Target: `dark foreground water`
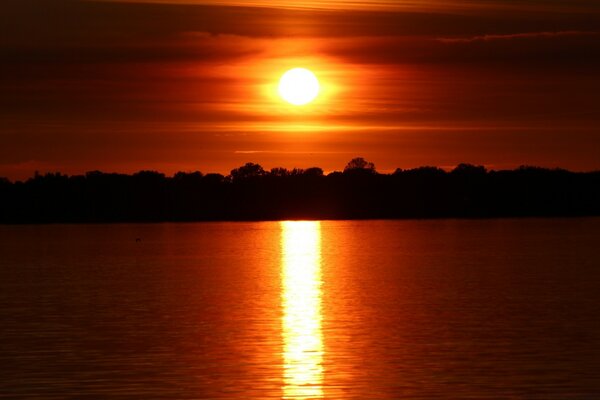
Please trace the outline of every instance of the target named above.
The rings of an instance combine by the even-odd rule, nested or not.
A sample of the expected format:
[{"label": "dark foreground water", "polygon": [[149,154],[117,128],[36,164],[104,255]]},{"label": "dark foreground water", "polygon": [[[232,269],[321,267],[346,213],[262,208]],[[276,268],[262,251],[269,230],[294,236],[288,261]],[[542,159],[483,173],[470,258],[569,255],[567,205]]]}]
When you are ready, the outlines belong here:
[{"label": "dark foreground water", "polygon": [[529,219],[469,221],[353,221],[110,225],[0,226],[0,397],[13,399],[116,398],[165,399],[268,398],[394,399],[401,398],[487,398],[600,399],[600,219]]}]

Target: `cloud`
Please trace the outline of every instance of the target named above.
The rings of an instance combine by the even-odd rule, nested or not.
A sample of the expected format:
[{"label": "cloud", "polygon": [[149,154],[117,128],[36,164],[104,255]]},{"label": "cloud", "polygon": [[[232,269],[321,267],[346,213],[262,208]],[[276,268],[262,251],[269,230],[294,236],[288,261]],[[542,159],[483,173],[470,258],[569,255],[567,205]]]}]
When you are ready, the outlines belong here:
[{"label": "cloud", "polygon": [[600,6],[592,3],[588,0],[572,0],[558,4],[553,0],[521,0],[517,1],[505,0],[488,0],[484,1],[470,0],[357,0],[352,1],[342,0],[302,0],[291,2],[283,2],[279,0],[85,0],[99,2],[128,3],[198,5],[206,5],[292,9],[331,10],[375,10],[388,11],[409,10],[447,12],[484,11],[515,11],[519,12],[529,11],[538,12],[542,10],[560,13],[571,12],[590,12],[600,10]]},{"label": "cloud", "polygon": [[531,39],[549,39],[561,37],[578,36],[598,36],[600,32],[590,31],[579,31],[575,30],[573,31],[564,31],[550,32],[546,31],[542,32],[513,33],[514,34],[489,34],[463,38],[438,38],[437,41],[444,43],[461,43],[484,42],[500,40]]},{"label": "cloud", "polygon": [[[0,27],[0,45],[15,45],[26,47],[115,45],[146,43],[150,45],[167,39],[182,32],[195,31],[257,37],[332,37],[434,35],[438,37],[475,36],[485,34],[508,34],[515,32],[569,30],[595,30],[598,25],[598,13],[565,13],[558,16],[541,7],[536,12],[510,13],[505,12],[491,13],[488,9],[469,2],[464,10],[450,13],[437,9],[380,11],[368,9],[364,10],[293,9],[270,7],[230,6],[230,2],[222,1],[212,5],[191,3],[179,4],[175,2],[161,3],[115,3],[67,0],[2,0],[3,23]],[[515,4],[506,0],[495,3]],[[425,2],[411,2],[416,5]]]},{"label": "cloud", "polygon": [[416,35],[412,36],[404,36],[333,38],[321,41],[318,50],[327,55],[335,57],[344,62],[362,64],[395,64],[399,65],[418,64],[439,65],[450,64],[462,64],[467,68],[479,65],[498,66],[513,68],[540,66],[547,68],[555,68],[597,66],[600,62],[600,33],[565,31],[552,33],[544,32],[521,34],[483,35],[464,38],[442,38]]}]

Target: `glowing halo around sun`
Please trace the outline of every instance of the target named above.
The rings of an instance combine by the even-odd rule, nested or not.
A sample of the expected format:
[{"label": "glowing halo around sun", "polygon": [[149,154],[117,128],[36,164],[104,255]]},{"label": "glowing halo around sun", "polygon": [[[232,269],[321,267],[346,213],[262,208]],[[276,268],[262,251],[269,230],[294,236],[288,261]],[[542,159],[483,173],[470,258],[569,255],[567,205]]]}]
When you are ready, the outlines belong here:
[{"label": "glowing halo around sun", "polygon": [[318,96],[320,89],[320,85],[318,80],[314,73],[307,69],[303,68],[294,68],[284,73],[279,82],[278,90],[280,95],[284,100],[293,105],[300,106],[308,104]]}]

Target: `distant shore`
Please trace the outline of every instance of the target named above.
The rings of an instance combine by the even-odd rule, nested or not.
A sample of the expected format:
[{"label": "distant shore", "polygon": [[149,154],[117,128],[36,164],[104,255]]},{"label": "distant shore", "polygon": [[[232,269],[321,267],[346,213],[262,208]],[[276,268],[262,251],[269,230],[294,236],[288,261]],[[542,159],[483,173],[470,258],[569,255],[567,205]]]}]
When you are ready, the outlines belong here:
[{"label": "distant shore", "polygon": [[320,168],[294,169],[275,168],[266,172],[260,165],[251,163],[235,169],[228,175],[179,172],[170,178],[156,171],[142,171],[131,175],[96,172],[73,176],[58,173],[38,174],[22,183],[0,178],[0,224],[42,223],[165,222],[275,220],[304,219],[379,219],[548,217],[600,216],[600,171],[584,173],[525,166],[514,170],[490,171],[480,166],[461,164],[450,172],[434,167],[423,167],[386,174],[379,174],[372,164],[356,158],[342,171],[325,175]]}]

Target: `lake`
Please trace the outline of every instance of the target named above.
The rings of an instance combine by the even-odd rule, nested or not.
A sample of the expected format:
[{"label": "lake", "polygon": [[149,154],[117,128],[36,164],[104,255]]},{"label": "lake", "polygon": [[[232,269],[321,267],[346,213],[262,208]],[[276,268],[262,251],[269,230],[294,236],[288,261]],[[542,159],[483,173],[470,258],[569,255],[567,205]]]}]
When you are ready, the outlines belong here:
[{"label": "lake", "polygon": [[30,398],[257,399],[278,398],[302,399],[495,398],[583,399],[600,398],[600,218],[557,219],[358,221],[0,226],[0,398]]}]

